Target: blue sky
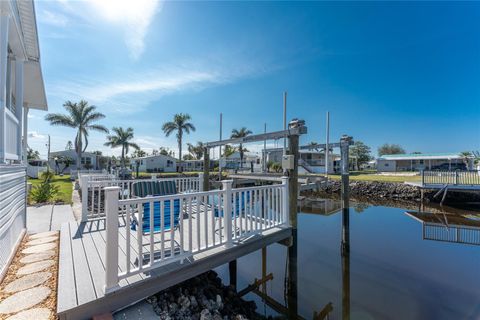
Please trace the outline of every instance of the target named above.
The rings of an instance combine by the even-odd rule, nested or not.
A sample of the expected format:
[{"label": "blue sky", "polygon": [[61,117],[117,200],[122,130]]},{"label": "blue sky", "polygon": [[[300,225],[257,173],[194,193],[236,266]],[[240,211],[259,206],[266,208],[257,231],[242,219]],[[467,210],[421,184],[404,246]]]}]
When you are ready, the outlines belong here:
[{"label": "blue sky", "polygon": [[[160,2],[149,0],[61,1],[37,1],[36,6],[43,70],[50,112],[63,112],[63,101],[86,99],[108,117],[101,122],[109,128],[113,126],[134,127],[137,144],[148,151],[163,146],[176,150],[175,137],[165,138],[160,126],[179,112],[190,113],[198,130],[186,138],[185,143],[218,139],[220,111],[224,116],[224,136],[229,135],[231,129],[246,126],[255,133],[262,132],[265,121],[269,130],[280,130],[282,126],[282,91],[288,91],[288,118],[298,117],[306,120],[310,133],[301,140],[323,142],[325,138],[325,111],[331,112],[331,141],[346,133],[372,147],[375,155],[377,147],[385,142],[401,144],[407,151],[436,152],[451,152],[480,149],[480,3],[422,3],[232,2]],[[30,145],[46,156],[46,135],[51,134],[52,150],[63,150],[68,140],[74,140],[75,130],[50,126],[43,119],[45,112],[33,111],[30,120]],[[119,153],[103,146],[105,134],[91,133],[89,150],[102,150],[105,154]]]}]

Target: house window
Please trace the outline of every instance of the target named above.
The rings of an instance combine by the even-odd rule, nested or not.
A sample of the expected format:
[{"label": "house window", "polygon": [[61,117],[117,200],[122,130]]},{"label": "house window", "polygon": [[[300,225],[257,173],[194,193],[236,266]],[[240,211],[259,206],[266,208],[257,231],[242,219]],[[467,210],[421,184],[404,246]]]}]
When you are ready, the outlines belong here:
[{"label": "house window", "polygon": [[92,163],[92,159],[89,157],[82,157],[81,162],[82,165],[91,165]]},{"label": "house window", "polygon": [[7,74],[6,79],[7,77],[6,88],[6,105],[9,110],[13,113],[15,114],[16,110],[15,105],[14,88],[15,82],[15,61],[13,58],[13,54],[10,48],[8,50],[9,52],[7,60]]},{"label": "house window", "polygon": [[423,165],[424,164],[424,160],[419,160],[419,164]]},{"label": "house window", "polygon": [[384,166],[387,167],[389,166],[389,163],[385,163]]}]

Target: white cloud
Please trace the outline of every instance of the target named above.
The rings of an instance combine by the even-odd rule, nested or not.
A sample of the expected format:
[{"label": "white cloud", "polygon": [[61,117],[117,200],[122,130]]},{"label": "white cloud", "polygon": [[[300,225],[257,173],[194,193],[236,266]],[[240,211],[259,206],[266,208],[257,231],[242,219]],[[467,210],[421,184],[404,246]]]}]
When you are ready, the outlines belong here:
[{"label": "white cloud", "polygon": [[73,81],[63,81],[51,85],[49,92],[60,99],[70,99],[74,100],[85,99],[92,104],[100,105],[113,111],[124,113],[134,113],[148,105],[152,101],[156,100],[163,96],[180,92],[201,90],[208,87],[231,82],[237,79],[255,74],[256,70],[252,67],[239,68],[239,64],[230,68],[216,66],[212,67],[206,66],[201,68],[197,62],[195,65],[185,64],[141,72],[134,75],[127,71],[123,74],[118,74],[107,79],[99,77],[90,77],[82,79],[77,78]]},{"label": "white cloud", "polygon": [[39,18],[40,22],[54,26],[59,27],[64,27],[68,25],[69,20],[65,15],[55,12],[47,10],[43,10],[39,16]]},{"label": "white cloud", "polygon": [[138,59],[143,52],[145,46],[144,41],[149,27],[156,13],[161,10],[162,4],[159,0],[138,0],[134,1],[128,0],[91,0],[90,4],[108,21],[123,27],[123,31],[125,35],[125,42],[133,59]]},{"label": "white cloud", "polygon": [[47,137],[48,136],[39,133],[35,131],[29,131],[28,134],[28,138],[33,139],[46,139]]}]

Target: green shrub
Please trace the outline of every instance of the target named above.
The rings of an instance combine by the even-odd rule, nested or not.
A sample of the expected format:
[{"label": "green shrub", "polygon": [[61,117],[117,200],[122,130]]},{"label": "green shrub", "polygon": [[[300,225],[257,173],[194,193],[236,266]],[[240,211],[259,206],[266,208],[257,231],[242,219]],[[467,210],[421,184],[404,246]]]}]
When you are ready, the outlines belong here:
[{"label": "green shrub", "polygon": [[54,175],[53,171],[47,170],[49,171],[44,172],[40,175],[41,183],[35,186],[33,186],[30,195],[31,200],[36,203],[41,203],[50,202],[59,192],[59,187],[51,182]]}]

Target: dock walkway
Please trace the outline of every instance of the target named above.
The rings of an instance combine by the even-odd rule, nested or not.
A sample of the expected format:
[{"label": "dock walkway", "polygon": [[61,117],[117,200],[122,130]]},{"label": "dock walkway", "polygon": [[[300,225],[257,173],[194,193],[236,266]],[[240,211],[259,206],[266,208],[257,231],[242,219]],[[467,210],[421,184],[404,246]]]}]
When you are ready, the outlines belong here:
[{"label": "dock walkway", "polygon": [[[104,293],[106,274],[106,227],[105,218],[80,223],[73,221],[63,224],[61,228],[59,278],[57,311],[59,319],[87,319],[99,314],[116,311],[135,303],[157,292],[269,245],[283,240],[291,236],[291,227],[281,226],[252,233],[251,237],[243,238],[241,242],[235,242],[230,246],[220,246],[188,256],[183,262],[178,261],[172,262],[143,273],[139,273],[121,280],[118,289],[109,293]],[[127,251],[136,252],[138,248],[136,239],[137,233],[125,225],[125,217],[119,215],[119,263],[126,264]],[[126,232],[130,232],[130,248],[125,247]],[[130,265],[132,269],[138,263],[132,259],[136,255],[130,255]],[[192,221],[195,231],[195,224],[204,220],[196,217]],[[174,241],[178,242],[181,232],[176,232]],[[161,245],[157,242],[155,250]],[[237,224],[242,224],[241,217]],[[150,255],[146,248],[145,255]],[[149,239],[144,239],[147,244]],[[169,239],[166,244],[171,244]],[[193,241],[198,238],[194,236]]]}]

